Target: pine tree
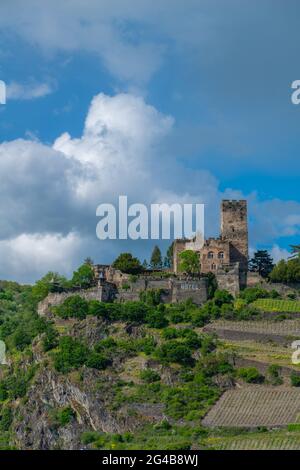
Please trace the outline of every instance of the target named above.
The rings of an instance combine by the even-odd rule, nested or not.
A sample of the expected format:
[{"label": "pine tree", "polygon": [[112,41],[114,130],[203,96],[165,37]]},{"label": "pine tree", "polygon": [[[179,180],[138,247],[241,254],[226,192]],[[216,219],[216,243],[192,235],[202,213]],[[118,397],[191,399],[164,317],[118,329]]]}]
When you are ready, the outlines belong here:
[{"label": "pine tree", "polygon": [[161,251],[157,245],[156,245],[153,250],[152,253],[150,263],[152,269],[161,269],[162,267],[162,258]]},{"label": "pine tree", "polygon": [[267,250],[258,250],[254,255],[254,256],[249,262],[249,270],[253,272],[257,272],[263,277],[268,277],[268,276],[271,272],[274,266],[273,260]]}]

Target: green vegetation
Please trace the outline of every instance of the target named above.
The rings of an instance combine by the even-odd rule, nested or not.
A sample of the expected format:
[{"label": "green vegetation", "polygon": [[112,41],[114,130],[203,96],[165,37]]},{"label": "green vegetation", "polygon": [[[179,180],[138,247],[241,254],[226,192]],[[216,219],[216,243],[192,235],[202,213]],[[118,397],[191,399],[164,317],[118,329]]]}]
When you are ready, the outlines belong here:
[{"label": "green vegetation", "polygon": [[138,274],[142,272],[143,268],[138,258],[133,257],[132,254],[128,253],[121,253],[113,263],[113,267],[125,273],[132,274]]},{"label": "green vegetation", "polygon": [[300,375],[293,371],[290,376],[291,384],[292,386],[296,387],[300,387]]},{"label": "green vegetation", "polygon": [[298,256],[294,258],[287,260],[283,260],[279,261],[270,274],[270,278],[272,282],[293,283],[300,283],[300,257]]},{"label": "green vegetation", "polygon": [[150,263],[150,267],[153,269],[161,269],[163,264],[162,260],[162,256],[161,251],[157,245],[156,245],[153,250],[151,256]]},{"label": "green vegetation", "polygon": [[[46,420],[54,437],[80,429],[82,445],[97,449],[182,449],[218,447],[218,439],[229,440],[229,432],[205,429],[199,423],[226,389],[240,379],[249,384],[278,385],[282,383],[282,372],[280,366],[285,365],[275,350],[264,378],[255,367],[235,368],[233,360],[237,352],[231,345],[227,347],[214,335],[203,332],[200,328],[218,318],[228,325],[229,319],[234,324],[261,324],[260,311],[296,312],[300,305],[294,298],[280,299],[278,292],[264,290],[260,286],[245,289],[236,300],[228,291],[218,289],[214,275],[208,275],[210,298],[200,309],[190,300],[176,304],[162,304],[163,289],[151,289],[141,294],[139,301],[102,303],[96,300],[87,300],[77,294],[76,289],[90,287],[94,283],[92,264],[86,260],[69,281],[55,273],[49,273],[33,286],[20,286],[16,283],[0,282],[0,339],[4,340],[7,346],[9,360],[1,372],[0,387],[0,449],[13,447],[15,442],[14,434],[26,420],[25,434],[31,432],[32,424],[28,418],[35,407],[33,390],[38,390],[38,404],[42,419]],[[66,399],[53,404],[51,387],[56,387],[56,382],[63,387],[69,387],[82,393],[88,392],[88,399],[102,401],[108,416],[116,420],[123,419],[123,412],[136,424],[134,431],[118,434],[95,432],[88,428],[82,405],[66,394]],[[44,299],[49,292],[68,292],[67,298],[59,305],[51,309],[53,315],[51,321],[37,316],[37,302]],[[138,281],[135,259],[123,253],[118,261],[129,263],[124,269],[132,271],[128,284]],[[300,376],[294,371],[291,375],[291,386],[300,387]],[[299,429],[292,423],[286,432],[296,433]],[[143,408],[154,420],[143,418]],[[51,396],[43,401],[43,392]],[[49,389],[47,379],[53,383]],[[59,430],[67,425],[67,430]]]},{"label": "green vegetation", "polygon": [[245,382],[250,383],[262,383],[264,380],[264,378],[255,367],[250,367],[246,368],[242,368],[238,369],[237,374],[238,377],[243,379]]},{"label": "green vegetation", "polygon": [[299,312],[300,314],[300,301],[287,300],[275,299],[258,299],[254,301],[252,305],[256,308],[263,311],[268,312],[292,312],[290,313]]},{"label": "green vegetation", "polygon": [[200,272],[200,268],[199,255],[198,253],[192,250],[184,250],[186,251],[182,251],[179,255],[179,271],[183,273],[188,273],[186,274],[193,275],[197,274]]},{"label": "green vegetation", "polygon": [[270,255],[267,250],[257,250],[259,251],[255,252],[254,256],[249,262],[249,269],[250,271],[259,273],[262,277],[267,278],[273,269],[274,265],[272,257]]},{"label": "green vegetation", "polygon": [[52,410],[49,414],[51,427],[56,428],[58,428],[63,427],[69,424],[75,416],[75,411],[74,413],[73,409],[69,406],[61,408]]}]

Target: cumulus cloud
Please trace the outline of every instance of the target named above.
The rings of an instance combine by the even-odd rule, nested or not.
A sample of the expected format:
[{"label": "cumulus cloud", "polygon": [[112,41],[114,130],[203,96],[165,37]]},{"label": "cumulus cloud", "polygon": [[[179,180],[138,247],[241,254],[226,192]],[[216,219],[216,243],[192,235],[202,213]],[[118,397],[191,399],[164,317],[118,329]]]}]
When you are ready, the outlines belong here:
[{"label": "cumulus cloud", "polygon": [[6,89],[7,99],[14,100],[30,100],[40,98],[51,94],[54,90],[53,86],[49,83],[38,83],[34,82],[25,84],[12,81],[14,82],[8,83]]},{"label": "cumulus cloud", "polygon": [[[3,261],[0,266],[0,278],[14,277],[19,280],[34,280],[50,268],[68,273],[87,256],[92,256],[97,262],[109,262],[121,251],[130,249],[143,258],[150,248],[141,242],[133,245],[110,241],[101,243],[96,237],[96,207],[103,202],[115,203],[121,194],[127,195],[130,202],[141,202],[146,204],[157,202],[206,203],[206,235],[215,235],[219,234],[219,203],[221,198],[245,198],[241,191],[229,189],[221,193],[217,178],[207,171],[186,168],[169,154],[165,142],[173,134],[174,118],[163,114],[140,97],[129,94],[110,96],[101,93],[92,100],[81,137],[74,138],[66,132],[59,136],[51,146],[36,140],[26,140],[20,139],[0,144],[0,256]],[[285,202],[279,200],[261,201],[253,194],[248,197],[251,227],[250,231],[253,244],[267,243],[282,234],[299,233],[299,204],[292,201]]]},{"label": "cumulus cloud", "polygon": [[64,274],[69,274],[70,270],[74,267],[74,259],[77,259],[77,254],[82,242],[81,238],[75,233],[70,232],[66,237],[56,234],[48,234],[44,235],[38,234],[22,234],[17,237],[0,241],[1,273],[6,279],[19,280],[25,282],[31,282],[39,278],[41,274],[50,270]]},{"label": "cumulus cloud", "polygon": [[280,247],[276,244],[274,244],[270,252],[273,259],[275,263],[283,259],[288,259],[291,255],[291,253],[287,250]]}]

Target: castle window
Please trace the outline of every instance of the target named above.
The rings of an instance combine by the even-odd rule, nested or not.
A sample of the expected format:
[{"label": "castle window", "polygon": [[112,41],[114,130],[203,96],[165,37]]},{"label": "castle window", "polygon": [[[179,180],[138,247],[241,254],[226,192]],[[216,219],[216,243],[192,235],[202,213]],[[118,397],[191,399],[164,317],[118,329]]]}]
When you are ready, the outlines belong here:
[{"label": "castle window", "polygon": [[216,270],[216,265],[213,263],[211,266],[212,271],[213,270]]},{"label": "castle window", "polygon": [[235,229],[234,226],[231,227],[233,233],[234,231],[235,233]]},{"label": "castle window", "polygon": [[208,259],[213,259],[214,257],[214,253],[212,252],[208,252]]},{"label": "castle window", "polygon": [[224,259],[224,251],[223,253],[222,251],[218,253],[218,258],[220,259]]}]

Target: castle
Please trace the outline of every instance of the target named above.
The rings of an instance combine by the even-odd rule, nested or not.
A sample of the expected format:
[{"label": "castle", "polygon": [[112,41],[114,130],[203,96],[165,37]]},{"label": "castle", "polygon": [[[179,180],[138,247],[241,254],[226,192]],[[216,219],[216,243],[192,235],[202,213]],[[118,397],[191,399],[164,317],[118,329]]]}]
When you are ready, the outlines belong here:
[{"label": "castle", "polygon": [[209,238],[200,244],[196,239],[191,240],[179,239],[174,242],[173,257],[173,264],[175,274],[179,273],[179,267],[180,253],[185,250],[189,249],[199,253],[200,272],[203,273],[213,272],[216,276],[219,283],[223,284],[225,279],[224,276],[235,273],[239,278],[239,288],[245,287],[247,283],[248,259],[248,232],[247,209],[247,200],[222,200],[221,205],[221,235],[217,238]]},{"label": "castle", "polygon": [[[95,275],[96,285],[91,289],[76,291],[80,295],[89,300],[93,299],[106,302],[114,300],[121,301],[136,301],[140,299],[140,294],[148,290],[157,289],[162,290],[162,301],[168,303],[176,303],[192,299],[195,304],[201,305],[208,300],[208,280],[206,274],[212,271],[215,275],[219,289],[225,289],[235,296],[239,293],[240,289],[247,285],[248,258],[248,237],[247,204],[246,200],[222,200],[221,205],[221,235],[217,238],[209,238],[204,241],[196,238],[192,240],[182,239],[174,241],[173,258],[173,273],[163,277],[153,276],[151,272],[142,274],[133,280],[131,276],[116,269],[109,265],[93,265]],[[197,251],[199,255],[200,271],[203,275],[196,278],[191,278],[179,272],[180,253],[187,249]],[[61,293],[51,293],[38,305],[38,313],[42,316],[51,315],[49,308],[54,305],[58,305],[75,292],[69,291]]]}]

